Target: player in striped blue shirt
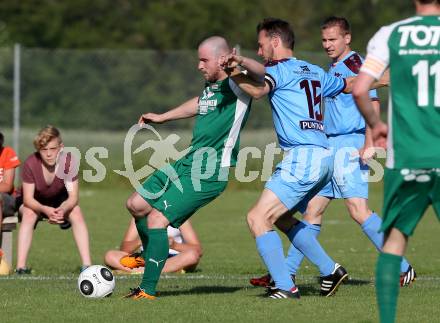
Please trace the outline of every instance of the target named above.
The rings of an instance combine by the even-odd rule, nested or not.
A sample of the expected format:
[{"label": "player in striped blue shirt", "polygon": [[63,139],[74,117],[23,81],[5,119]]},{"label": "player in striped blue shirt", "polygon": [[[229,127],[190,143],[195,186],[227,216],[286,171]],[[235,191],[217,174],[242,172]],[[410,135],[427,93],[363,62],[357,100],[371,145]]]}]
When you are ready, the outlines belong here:
[{"label": "player in striped blue shirt", "polygon": [[[369,168],[367,163],[374,152],[370,129],[366,127],[365,121],[358,109],[351,94],[342,93],[338,95],[324,98],[325,106],[324,128],[328,138],[330,146],[335,154],[335,167],[332,179],[309,203],[303,219],[312,225],[310,227],[316,236],[319,234],[323,214],[332,199],[338,199],[343,198],[348,211],[353,220],[360,225],[364,233],[377,249],[381,250],[383,243],[383,233],[379,231],[383,220],[368,207],[368,178]],[[327,74],[341,78],[352,77],[358,74],[363,61],[359,54],[350,49],[351,36],[350,24],[344,17],[328,17],[321,26],[322,42],[323,48],[332,60]],[[292,245],[289,250],[286,262],[291,274],[295,275],[304,257],[302,253]],[[401,286],[409,285],[415,278],[415,271],[404,258],[401,264]],[[370,96],[374,108],[378,114],[380,108],[377,96],[376,90],[370,90]]]},{"label": "player in striped blue shirt", "polygon": [[[345,269],[330,258],[321,247],[314,234],[307,228],[311,225],[304,221],[297,221],[292,215],[297,211],[304,212],[309,200],[329,182],[333,173],[333,157],[328,147],[328,142],[323,125],[322,98],[335,96],[343,91],[350,92],[353,79],[347,80],[330,75],[317,66],[293,57],[294,35],[289,23],[278,19],[268,18],[258,25],[258,55],[264,59],[266,64],[265,85],[256,90],[248,91],[255,99],[268,94],[270,100],[275,128],[280,145],[285,154],[284,159],[280,162],[257,202],[248,213],[247,218],[249,226],[256,239],[257,248],[273,279],[275,286],[269,290],[268,296],[272,298],[299,298],[299,292],[291,278],[286,264],[280,237],[273,229],[274,224],[285,233],[294,246],[300,250],[313,263],[318,266],[322,279],[321,286],[330,281],[330,290],[324,294],[330,296],[347,276]],[[255,62],[239,55],[230,55],[229,66],[240,65],[250,72],[256,74]],[[240,85],[245,92],[247,87]]]}]

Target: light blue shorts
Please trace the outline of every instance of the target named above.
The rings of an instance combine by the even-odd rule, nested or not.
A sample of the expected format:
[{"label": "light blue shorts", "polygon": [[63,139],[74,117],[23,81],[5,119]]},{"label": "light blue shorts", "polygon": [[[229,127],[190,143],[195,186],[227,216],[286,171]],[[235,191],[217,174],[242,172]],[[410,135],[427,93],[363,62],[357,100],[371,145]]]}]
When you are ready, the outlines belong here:
[{"label": "light blue shorts", "polygon": [[368,165],[364,165],[356,152],[363,147],[366,135],[357,133],[341,135],[328,138],[334,157],[334,170],[332,179],[317,195],[332,198],[349,198],[356,197],[368,199],[368,181],[369,169]]},{"label": "light blue shorts", "polygon": [[308,145],[295,147],[285,152],[283,160],[277,165],[275,171],[264,187],[275,193],[282,203],[290,210],[304,212],[310,199],[314,197],[331,179],[333,171],[333,157],[330,150],[321,147]]}]

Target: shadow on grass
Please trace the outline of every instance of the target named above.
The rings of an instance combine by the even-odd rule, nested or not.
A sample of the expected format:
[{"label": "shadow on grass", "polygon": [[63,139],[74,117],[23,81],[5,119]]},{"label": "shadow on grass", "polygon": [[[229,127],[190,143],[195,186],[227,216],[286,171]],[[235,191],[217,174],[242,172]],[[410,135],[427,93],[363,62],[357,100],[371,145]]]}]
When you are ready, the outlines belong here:
[{"label": "shadow on grass", "polygon": [[[317,279],[317,284],[309,283],[311,284],[298,284],[297,286],[300,292],[301,296],[320,296],[320,287],[319,282]],[[346,281],[338,288],[344,288],[344,285],[355,286],[368,285],[372,284],[372,282],[368,280],[355,279],[351,279]],[[265,297],[265,289],[262,289],[262,293],[261,293],[260,297]],[[259,288],[261,287],[257,287],[255,288]]]},{"label": "shadow on grass", "polygon": [[197,286],[186,290],[167,291],[161,292],[160,291],[160,296],[173,296],[197,294],[220,294],[233,293],[239,290],[246,289],[242,287],[220,286]]},{"label": "shadow on grass", "polygon": [[369,285],[373,284],[373,282],[369,280],[355,279],[349,279],[342,284],[346,285],[357,286],[365,285]]},{"label": "shadow on grass", "polygon": [[320,296],[320,290],[319,285],[305,284],[299,284],[297,286],[300,292],[300,295],[303,296]]},{"label": "shadow on grass", "polygon": [[[298,287],[301,296],[319,296],[320,294],[319,286],[315,286],[310,284],[301,284],[296,286]],[[261,287],[254,287],[256,289],[261,290],[261,293],[257,296],[262,298],[266,297],[266,289]],[[251,288],[249,289],[253,289],[253,287],[249,287]]]},{"label": "shadow on grass", "polygon": [[[361,279],[351,278],[347,278],[343,283],[343,285],[359,286],[364,285],[370,285],[374,283],[370,280]],[[317,276],[311,281],[315,280],[318,285],[320,284],[320,278],[321,277]],[[303,284],[306,285],[311,285],[310,280],[306,283],[310,283],[308,284]],[[301,286],[301,282],[299,285]]]}]

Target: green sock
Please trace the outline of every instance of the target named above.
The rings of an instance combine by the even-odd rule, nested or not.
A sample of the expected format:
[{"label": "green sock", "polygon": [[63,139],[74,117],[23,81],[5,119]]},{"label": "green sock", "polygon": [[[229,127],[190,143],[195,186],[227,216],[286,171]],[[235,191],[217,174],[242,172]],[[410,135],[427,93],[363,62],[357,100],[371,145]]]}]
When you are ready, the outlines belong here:
[{"label": "green sock", "polygon": [[167,229],[148,229],[148,246],[144,252],[145,266],[143,277],[140,286],[147,294],[154,296],[156,292],[156,288],[160,275],[168,256],[169,248],[169,244],[168,240]]},{"label": "green sock", "polygon": [[397,302],[400,284],[399,285],[400,269],[400,265],[403,257],[387,253],[380,253],[376,268],[376,293],[381,323],[391,323],[395,322]]},{"label": "green sock", "polygon": [[147,233],[148,228],[147,224],[146,217],[142,217],[140,218],[135,218],[135,224],[140,238],[141,238],[143,249],[145,251],[148,245],[148,231]]}]

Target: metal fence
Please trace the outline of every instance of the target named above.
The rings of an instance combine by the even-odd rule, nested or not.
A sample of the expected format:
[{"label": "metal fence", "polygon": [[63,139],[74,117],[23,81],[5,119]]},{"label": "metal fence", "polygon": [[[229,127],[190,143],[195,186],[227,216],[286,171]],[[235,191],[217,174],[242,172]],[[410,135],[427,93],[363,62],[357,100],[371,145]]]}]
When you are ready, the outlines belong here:
[{"label": "metal fence", "polygon": [[[197,52],[186,50],[173,51],[133,50],[67,50],[63,49],[51,50],[28,48],[21,48],[19,52],[11,48],[2,48],[0,52],[0,102],[2,111],[0,125],[11,125],[12,115],[14,72],[14,62],[20,66],[20,70],[14,77],[20,84],[21,123],[25,126],[34,126],[50,118],[67,126],[106,129],[122,128],[131,113],[149,109],[160,111],[192,95],[197,94],[203,81],[197,70]],[[322,65],[327,61],[325,55],[320,53],[299,53],[302,57]],[[253,55],[252,51],[242,51],[247,55]],[[110,117],[102,116],[106,112]]]},{"label": "metal fence", "polygon": [[[148,50],[70,50],[62,49],[52,50],[29,48],[6,48],[0,49],[0,128],[11,128],[15,124],[14,147],[18,138],[18,126],[37,129],[49,123],[65,129],[108,130],[127,130],[138,118],[141,113],[149,111],[160,112],[168,109],[199,93],[203,83],[203,79],[197,69],[197,52],[193,50],[160,51]],[[247,128],[272,128],[272,121],[267,99],[254,102]],[[323,52],[297,52],[297,57],[325,67],[329,60]],[[189,128],[192,124],[192,120],[184,120],[171,123],[166,127]],[[253,51],[241,50],[244,55],[255,56]],[[16,115],[14,120],[14,105],[16,109]]]}]

